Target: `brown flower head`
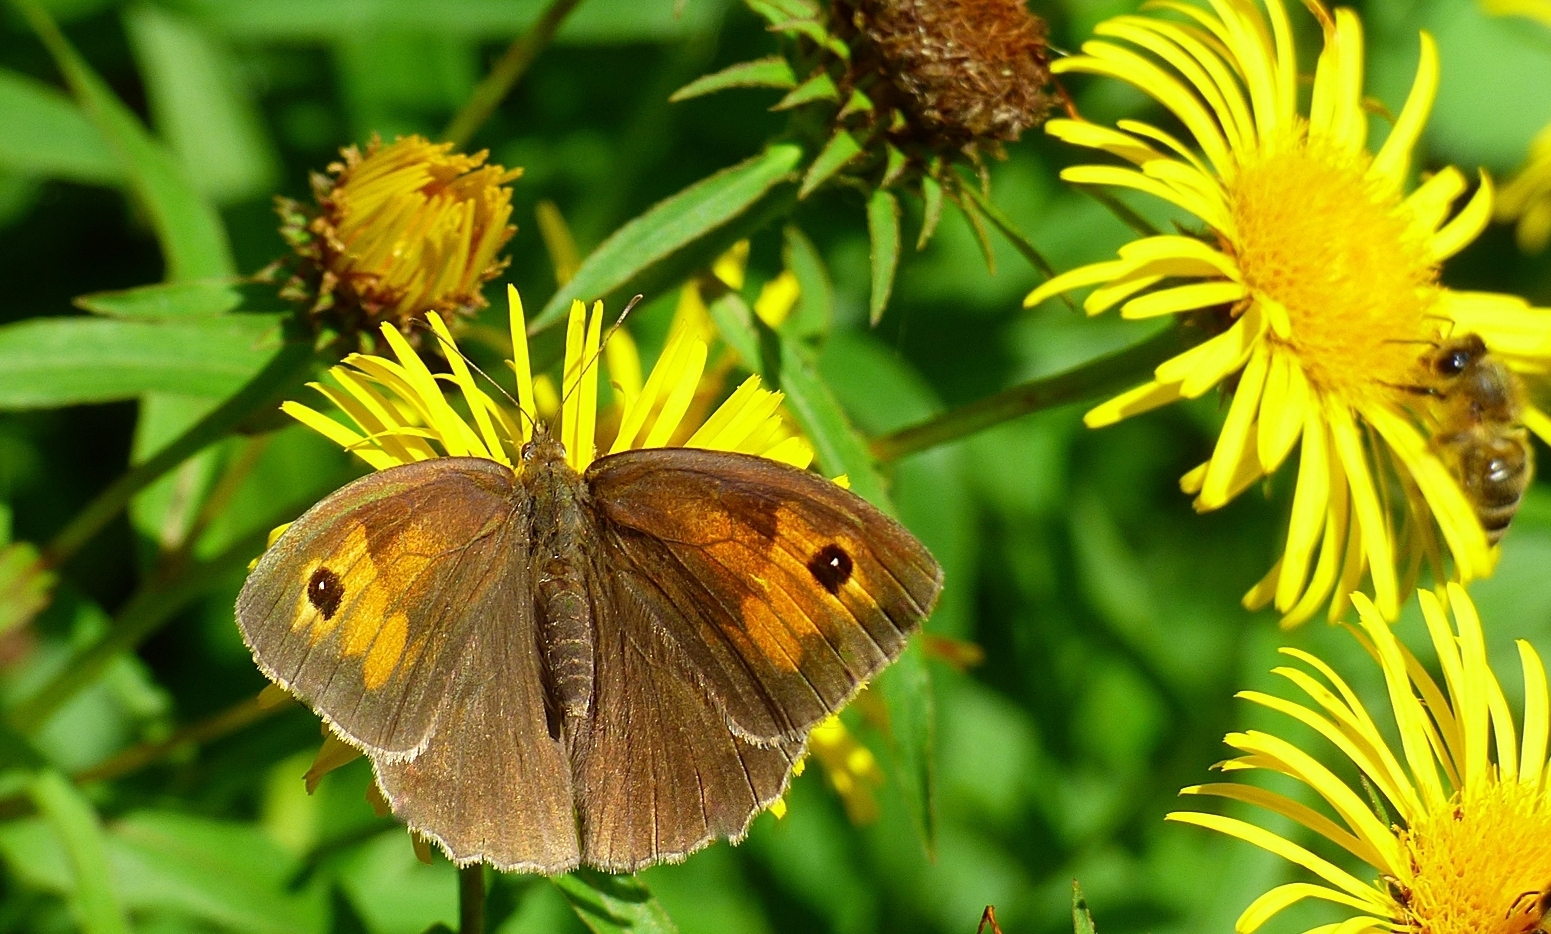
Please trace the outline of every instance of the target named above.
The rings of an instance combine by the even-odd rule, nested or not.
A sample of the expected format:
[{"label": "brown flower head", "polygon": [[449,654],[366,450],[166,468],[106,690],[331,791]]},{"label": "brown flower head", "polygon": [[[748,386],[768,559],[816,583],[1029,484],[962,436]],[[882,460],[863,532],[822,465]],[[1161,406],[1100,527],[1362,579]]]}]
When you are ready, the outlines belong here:
[{"label": "brown flower head", "polygon": [[411,336],[410,321],[431,311],[466,315],[486,305],[480,287],[503,270],[509,260],[497,256],[513,234],[509,183],[522,172],[487,163],[485,151],[470,155],[454,153],[450,143],[436,144],[412,135],[385,146],[375,137],[362,154],[354,145],[341,151],[343,158],[312,178],[316,207],[283,198],[277,199],[283,233],[298,257],[282,294],[305,303],[316,327],[327,327],[349,336],[371,333],[381,322],[390,322]]},{"label": "brown flower head", "polygon": [[888,95],[907,118],[895,133],[944,151],[1016,141],[1024,130],[1040,125],[1052,108],[1045,23],[1029,13],[1022,0],[835,0],[836,20],[850,23],[858,33],[851,43],[853,57],[851,76],[859,84],[872,72],[885,78],[874,98]]}]

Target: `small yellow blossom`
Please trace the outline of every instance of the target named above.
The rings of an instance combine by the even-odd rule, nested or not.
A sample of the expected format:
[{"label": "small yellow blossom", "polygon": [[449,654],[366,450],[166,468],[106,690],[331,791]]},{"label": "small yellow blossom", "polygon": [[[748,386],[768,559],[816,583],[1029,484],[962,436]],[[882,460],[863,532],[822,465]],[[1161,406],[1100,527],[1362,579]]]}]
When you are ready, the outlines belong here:
[{"label": "small yellow blossom", "polygon": [[412,135],[385,146],[374,139],[363,154],[352,146],[342,151],[342,161],[329,165],[329,175],[314,175],[313,185],[318,207],[314,209],[280,198],[284,234],[300,257],[300,267],[286,287],[286,295],[308,302],[313,316],[345,332],[371,331],[384,321],[409,334],[411,320],[431,312],[466,314],[485,306],[481,285],[498,275],[508,262],[498,256],[513,234],[510,182],[522,173],[486,163],[486,152],[467,155],[452,152],[451,143],[434,144]]}]

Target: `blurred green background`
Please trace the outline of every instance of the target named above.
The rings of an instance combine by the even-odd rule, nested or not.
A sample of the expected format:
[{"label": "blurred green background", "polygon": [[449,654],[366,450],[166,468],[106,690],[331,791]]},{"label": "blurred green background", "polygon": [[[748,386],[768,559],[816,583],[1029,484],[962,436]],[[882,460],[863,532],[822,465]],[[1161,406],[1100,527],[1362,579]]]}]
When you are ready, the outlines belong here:
[{"label": "blurred green background", "polygon": [[[1372,667],[1346,635],[1321,623],[1281,635],[1273,615],[1244,613],[1238,599],[1274,561],[1284,530],[1291,474],[1214,515],[1194,515],[1176,480],[1209,454],[1222,413],[1216,395],[1095,433],[1081,427],[1082,405],[1046,411],[886,466],[897,509],[946,567],[947,588],[929,630],[982,645],[987,661],[966,672],[935,662],[937,827],[930,855],[890,774],[876,823],[854,827],[818,767],[794,781],[787,817],[761,816],[743,846],[720,845],[641,876],[684,932],[970,932],[989,903],[1008,934],[1068,930],[1072,879],[1081,880],[1101,931],[1226,932],[1253,897],[1295,872],[1246,845],[1161,821],[1181,786],[1207,780],[1228,729],[1285,724],[1231,700],[1235,689],[1271,686],[1277,644],[1312,647],[1377,697]],[[199,190],[219,207],[242,273],[282,255],[271,196],[308,197],[307,180],[349,143],[416,132],[435,137],[508,42],[539,15],[539,0],[171,0],[159,3],[53,0],[46,4],[85,57],[170,148]],[[363,796],[370,774],[362,760],[328,776],[312,798],[299,781],[320,743],[316,720],[299,707],[210,743],[184,748],[125,778],[84,787],[107,827],[107,857],[136,931],[414,934],[457,917],[457,873],[444,859],[418,864],[402,829],[373,815]],[[513,186],[516,224],[508,280],[538,309],[556,286],[533,216],[540,199],[557,203],[584,253],[654,202],[753,153],[783,126],[772,91],[738,90],[671,106],[667,95],[702,73],[776,51],[761,19],[728,0],[585,0],[473,144],[527,174]],[[860,196],[827,190],[794,215],[828,265],[834,325],[818,367],[861,432],[871,437],[1144,338],[1145,325],[1083,318],[1053,302],[1034,314],[1019,305],[1039,276],[1002,240],[990,275],[966,223],[952,211],[926,251],[905,251],[888,315],[867,328],[868,243]],[[164,265],[151,227],[121,190],[123,174],[102,137],[66,94],[55,64],[20,17],[5,7],[0,31],[0,323],[73,314],[76,295],[161,281]],[[1442,88],[1418,162],[1510,174],[1551,112],[1551,30],[1522,20],[1493,19],[1461,0],[1365,4],[1371,94],[1398,111],[1416,66],[1418,28],[1431,30],[1442,46]],[[0,411],[0,540],[45,542],[131,461],[233,391],[251,371],[271,318],[215,347],[201,387],[112,403]],[[34,733],[39,749],[72,773],[248,698],[264,686],[232,624],[240,566]],[[230,438],[158,483],[65,568],[55,600],[29,633],[0,638],[0,699],[23,698],[106,628],[164,547],[177,541],[220,470],[248,442]],[[1109,256],[1129,232],[1097,203],[1060,185],[1054,173],[1082,157],[1033,133],[991,168],[993,197],[1060,269]],[[1520,697],[1513,636],[1551,649],[1551,496],[1537,483],[1506,540],[1498,574],[1473,588],[1508,696]],[[204,556],[293,515],[364,469],[318,437],[296,426],[280,429],[195,550]],[[35,815],[0,813],[0,933],[75,931],[71,865],[49,825]],[[1551,306],[1551,258],[1520,256],[1508,229],[1495,225],[1446,271],[1452,286],[1510,291]],[[509,877],[492,883],[492,929],[504,933],[584,930],[558,891],[539,878]],[[1131,0],[1034,4],[1059,48],[1076,49],[1101,18],[1134,10]],[[1077,80],[1070,89],[1089,119],[1156,115],[1145,99],[1114,83]],[[781,268],[778,226],[754,237],[749,294]],[[665,326],[672,296],[653,296],[636,323],[647,347]],[[1273,931],[1297,931],[1335,916],[1316,905],[1279,917]],[[921,206],[907,197],[905,230],[912,243]],[[1304,39],[1316,39],[1310,16],[1291,11]],[[1419,650],[1414,607],[1401,627]],[[504,301],[484,319],[503,327]]]}]

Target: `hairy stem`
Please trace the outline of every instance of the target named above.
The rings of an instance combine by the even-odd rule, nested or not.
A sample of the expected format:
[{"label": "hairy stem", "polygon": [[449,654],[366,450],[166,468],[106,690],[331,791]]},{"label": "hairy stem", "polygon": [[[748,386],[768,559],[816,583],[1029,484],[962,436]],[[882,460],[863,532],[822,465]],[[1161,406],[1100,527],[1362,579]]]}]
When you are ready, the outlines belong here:
[{"label": "hairy stem", "polygon": [[1185,348],[1189,342],[1179,327],[1173,327],[1146,341],[1055,375],[1033,380],[873,440],[871,444],[872,453],[881,461],[887,462],[974,434],[1000,423],[1040,410],[1092,398],[1145,380],[1157,365]]}]

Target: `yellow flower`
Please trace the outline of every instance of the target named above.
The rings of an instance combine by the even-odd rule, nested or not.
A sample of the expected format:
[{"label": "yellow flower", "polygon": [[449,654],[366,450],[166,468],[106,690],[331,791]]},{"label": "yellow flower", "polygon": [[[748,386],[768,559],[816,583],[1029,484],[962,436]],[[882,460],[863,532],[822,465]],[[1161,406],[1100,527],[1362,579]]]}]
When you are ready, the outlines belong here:
[{"label": "yellow flower", "polygon": [[[355,353],[329,371],[337,386],[310,384],[345,416],[331,417],[295,401],[284,402],[283,411],[354,453],[376,469],[442,456],[481,456],[515,468],[538,415],[522,303],[515,288],[507,286],[519,413],[506,409],[480,388],[440,315],[429,314],[430,326],[444,347],[452,374],[432,374],[397,329],[384,322],[380,331],[395,358]],[[791,432],[778,412],[782,394],[761,389],[757,375],[749,377],[702,425],[682,424],[703,374],[707,345],[688,328],[675,328],[657,362],[638,392],[622,386],[623,401],[616,431],[606,452],[677,445],[756,454],[804,468],[812,461],[812,447]],[[601,302],[594,304],[590,317],[581,302],[572,306],[564,358],[558,440],[564,445],[568,463],[580,473],[596,458],[598,418],[598,354],[604,314]],[[462,403],[445,392],[443,383],[456,386]]]},{"label": "yellow flower", "polygon": [[1547,125],[1534,139],[1526,162],[1519,171],[1504,187],[1498,200],[1496,215],[1500,221],[1517,221],[1516,237],[1520,248],[1528,254],[1542,251],[1551,240],[1551,125]]},{"label": "yellow flower", "polygon": [[[1122,317],[1139,319],[1188,314],[1203,320],[1215,336],[1157,367],[1154,380],[1092,409],[1085,421],[1094,428],[1228,383],[1234,399],[1211,458],[1181,479],[1199,511],[1215,510],[1279,467],[1302,442],[1290,526],[1282,558],[1244,598],[1251,609],[1274,603],[1287,626],[1304,621],[1330,600],[1329,616],[1338,619],[1367,575],[1380,613],[1393,619],[1425,564],[1437,578],[1475,579],[1490,573],[1496,557],[1458,483],[1430,445],[1427,432],[1437,427],[1437,400],[1417,392],[1429,344],[1470,333],[1518,372],[1544,373],[1551,358],[1551,315],[1507,294],[1454,291],[1438,283],[1439,264],[1478,236],[1492,213],[1488,178],[1457,214],[1450,206],[1466,190],[1466,178],[1450,166],[1407,191],[1411,155],[1437,91],[1438,63],[1434,41],[1423,32],[1419,67],[1408,99],[1378,152],[1370,151],[1363,91],[1363,42],[1360,20],[1347,8],[1330,13],[1308,0],[1324,32],[1307,115],[1300,112],[1296,49],[1283,0],[1214,0],[1208,10],[1180,0],[1161,0],[1150,8],[1179,15],[1118,16],[1099,25],[1081,54],[1056,62],[1055,70],[1108,76],[1131,83],[1160,102],[1187,130],[1184,140],[1149,124],[1124,119],[1114,128],[1065,119],[1048,123],[1051,135],[1125,159],[1132,166],[1082,165],[1061,173],[1068,182],[1135,189],[1162,199],[1200,219],[1204,231],[1144,237],[1122,247],[1116,260],[1084,266],[1057,277],[1029,294],[1029,307],[1070,289],[1095,285],[1084,306],[1093,315],[1119,305]],[[1551,423],[1532,409],[1523,418],[1542,437]]]},{"label": "yellow flower", "polygon": [[1263,769],[1289,776],[1318,793],[1329,814],[1259,787],[1232,782],[1185,788],[1182,793],[1219,796],[1259,806],[1300,824],[1374,869],[1377,877],[1368,883],[1301,845],[1250,822],[1188,810],[1167,815],[1172,820],[1201,825],[1252,843],[1307,869],[1321,881],[1280,884],[1254,901],[1237,920],[1237,931],[1249,934],[1289,905],[1310,898],[1336,903],[1352,913],[1343,923],[1311,929],[1320,932],[1410,931],[1422,934],[1528,934],[1542,921],[1542,896],[1551,885],[1551,780],[1547,767],[1548,699],[1546,672],[1539,656],[1525,640],[1517,642],[1525,687],[1522,742],[1503,690],[1489,665],[1479,618],[1463,587],[1451,583],[1446,589],[1455,624],[1433,592],[1420,592],[1421,607],[1444,678],[1441,687],[1397,638],[1369,600],[1355,594],[1362,628],[1352,630],[1382,669],[1399,744],[1393,747],[1349,685],[1319,658],[1293,648],[1281,650],[1303,666],[1275,668],[1308,698],[1297,702],[1253,691],[1238,696],[1288,715],[1326,738],[1354,765],[1369,788],[1360,791],[1287,739],[1257,731],[1229,734],[1224,741],[1245,755],[1222,764],[1225,771]]},{"label": "yellow flower", "polygon": [[296,275],[287,285],[286,295],[308,302],[315,317],[322,317],[338,329],[353,333],[386,321],[409,333],[409,321],[428,312],[469,313],[486,305],[480,286],[500,273],[508,263],[497,256],[513,235],[510,182],[522,172],[485,164],[486,152],[469,155],[453,153],[451,143],[435,144],[413,135],[385,147],[374,138],[363,155],[353,146],[342,150],[343,161],[329,165],[330,176],[314,175],[313,185],[319,208],[313,210],[287,199],[279,199],[283,233],[302,259]]}]

